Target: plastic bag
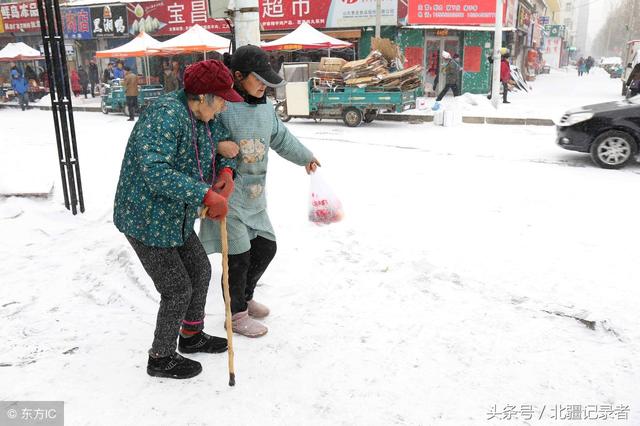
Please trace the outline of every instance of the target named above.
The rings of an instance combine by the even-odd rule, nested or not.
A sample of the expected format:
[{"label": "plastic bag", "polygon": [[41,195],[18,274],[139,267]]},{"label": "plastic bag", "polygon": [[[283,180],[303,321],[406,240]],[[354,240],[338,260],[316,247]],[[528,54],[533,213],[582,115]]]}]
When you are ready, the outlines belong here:
[{"label": "plastic bag", "polygon": [[319,169],[310,175],[310,189],[309,212],[309,220],[318,225],[329,224],[338,222],[342,220],[344,216],[342,205],[335,193],[322,177]]}]

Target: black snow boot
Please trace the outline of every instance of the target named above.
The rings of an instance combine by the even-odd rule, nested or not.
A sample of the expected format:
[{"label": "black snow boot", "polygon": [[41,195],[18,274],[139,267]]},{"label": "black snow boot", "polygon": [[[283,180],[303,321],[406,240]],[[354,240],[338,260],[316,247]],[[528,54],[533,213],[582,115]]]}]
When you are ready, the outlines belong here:
[{"label": "black snow boot", "polygon": [[182,357],[179,353],[174,353],[174,354],[166,357],[156,358],[149,356],[147,368],[147,372],[150,376],[177,379],[185,379],[194,377],[201,373],[202,367],[199,362]]},{"label": "black snow boot", "polygon": [[201,331],[193,336],[186,338],[182,336],[179,337],[178,348],[181,353],[194,353],[198,352],[209,353],[221,353],[227,351],[227,339],[209,335]]}]

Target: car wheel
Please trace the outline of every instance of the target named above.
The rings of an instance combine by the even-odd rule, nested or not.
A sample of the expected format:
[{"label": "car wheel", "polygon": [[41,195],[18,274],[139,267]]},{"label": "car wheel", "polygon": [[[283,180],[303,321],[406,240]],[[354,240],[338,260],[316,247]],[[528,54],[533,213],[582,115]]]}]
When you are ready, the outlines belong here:
[{"label": "car wheel", "polygon": [[600,167],[608,169],[618,169],[623,167],[629,163],[634,157],[637,151],[637,144],[634,138],[627,133],[620,131],[608,131],[598,136],[592,144],[590,150],[591,156],[594,163]]},{"label": "car wheel", "polygon": [[363,117],[362,111],[357,108],[350,107],[343,110],[342,117],[345,124],[349,127],[356,127],[362,123]]},{"label": "car wheel", "polygon": [[282,122],[287,122],[291,120],[291,116],[289,116],[287,112],[286,104],[283,100],[283,102],[279,102],[276,106],[276,112]]},{"label": "car wheel", "polygon": [[109,111],[108,110],[106,103],[104,99],[102,99],[101,102],[101,110],[103,114],[108,114]]}]

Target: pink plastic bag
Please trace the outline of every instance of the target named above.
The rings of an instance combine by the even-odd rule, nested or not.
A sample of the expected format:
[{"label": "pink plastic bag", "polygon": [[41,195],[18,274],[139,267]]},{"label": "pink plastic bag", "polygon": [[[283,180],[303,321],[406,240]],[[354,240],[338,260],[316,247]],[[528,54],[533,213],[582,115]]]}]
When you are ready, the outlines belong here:
[{"label": "pink plastic bag", "polygon": [[341,221],[344,215],[341,202],[327,183],[322,177],[319,168],[315,172],[310,175],[310,192],[309,215],[309,220],[318,225],[335,223]]}]

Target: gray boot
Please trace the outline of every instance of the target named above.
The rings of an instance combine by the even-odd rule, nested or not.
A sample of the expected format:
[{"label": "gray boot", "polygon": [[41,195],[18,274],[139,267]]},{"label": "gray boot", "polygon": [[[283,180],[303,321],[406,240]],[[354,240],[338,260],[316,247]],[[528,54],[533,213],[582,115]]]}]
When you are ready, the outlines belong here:
[{"label": "gray boot", "polygon": [[247,337],[259,337],[267,334],[268,328],[258,321],[249,316],[248,310],[246,310],[241,312],[237,313],[232,316],[232,328],[233,332],[239,334],[243,335]]}]

